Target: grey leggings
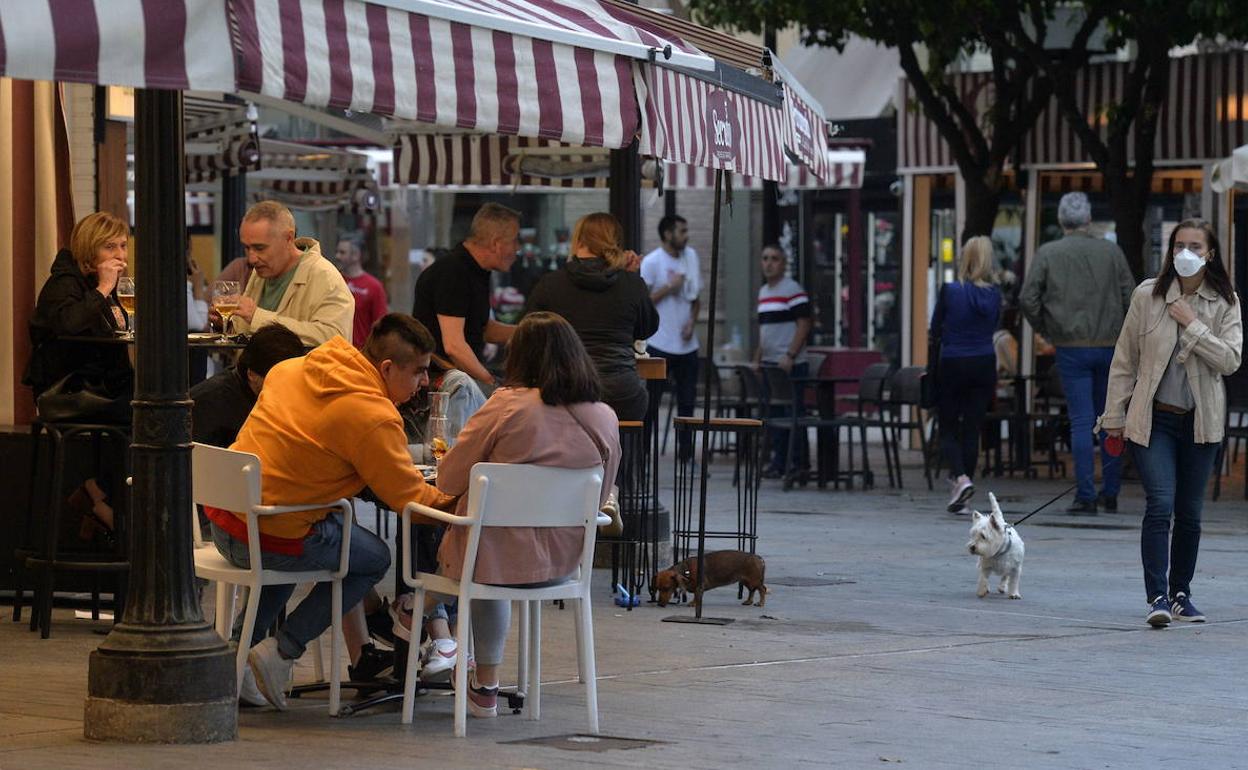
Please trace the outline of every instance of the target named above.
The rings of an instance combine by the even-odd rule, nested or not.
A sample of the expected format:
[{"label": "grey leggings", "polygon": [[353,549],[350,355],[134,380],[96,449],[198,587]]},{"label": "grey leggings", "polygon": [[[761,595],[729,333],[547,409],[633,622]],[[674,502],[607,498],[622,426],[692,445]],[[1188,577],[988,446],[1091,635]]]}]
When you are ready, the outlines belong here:
[{"label": "grey leggings", "polygon": [[[502,663],[504,647],[511,620],[511,602],[506,600],[475,600],[471,601],[471,623],[476,662],[483,665],[498,665]],[[537,583],[509,586],[517,588],[537,588],[564,583],[569,579],[566,577]]]}]

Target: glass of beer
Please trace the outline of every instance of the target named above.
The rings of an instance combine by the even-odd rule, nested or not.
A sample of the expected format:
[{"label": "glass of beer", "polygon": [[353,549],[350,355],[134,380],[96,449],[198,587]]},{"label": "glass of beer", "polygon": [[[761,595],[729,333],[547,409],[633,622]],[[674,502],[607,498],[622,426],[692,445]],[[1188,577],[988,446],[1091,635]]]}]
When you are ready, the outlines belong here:
[{"label": "glass of beer", "polygon": [[430,451],[434,459],[435,466],[439,465],[443,457],[449,449],[449,443],[446,437],[447,427],[447,419],[443,417],[430,417],[428,424],[428,433],[427,437]]},{"label": "glass of beer", "polygon": [[218,340],[220,342],[229,342],[229,329],[230,319],[238,307],[240,296],[240,283],[236,281],[216,281],[212,287],[212,307],[222,316],[222,333]]},{"label": "glass of beer", "polygon": [[120,304],[128,316],[128,328],[122,332],[122,336],[132,340],[134,335],[133,331],[135,315],[135,282],[133,277],[123,276],[118,279],[116,288],[117,296]]}]

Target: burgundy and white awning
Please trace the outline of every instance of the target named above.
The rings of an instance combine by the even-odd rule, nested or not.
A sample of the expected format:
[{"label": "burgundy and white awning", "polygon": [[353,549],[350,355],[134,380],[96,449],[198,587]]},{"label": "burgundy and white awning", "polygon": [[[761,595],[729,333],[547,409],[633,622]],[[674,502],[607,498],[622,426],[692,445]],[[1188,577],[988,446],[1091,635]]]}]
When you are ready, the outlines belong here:
[{"label": "burgundy and white awning", "polygon": [[[787,178],[777,183],[782,189],[799,190],[812,190],[857,189],[862,187],[866,160],[865,152],[861,150],[829,150],[824,153],[825,178],[816,176],[812,170],[803,164],[787,163]],[[714,171],[710,169],[677,164],[667,164],[664,188],[675,190],[689,190],[712,189],[714,185]],[[734,175],[731,181],[735,189],[762,190],[764,180],[758,177]]]},{"label": "burgundy and white awning", "polygon": [[[463,134],[413,134],[400,137],[395,149],[398,184],[430,188],[471,190],[566,189],[606,189],[608,157],[602,149],[571,146],[549,140],[491,135]],[[526,161],[540,162],[548,159],[567,164],[566,170],[557,176],[546,173],[524,173]]]},{"label": "burgundy and white awning", "polygon": [[774,104],[742,94],[693,75],[658,66],[646,67],[649,98],[645,105],[639,151],[643,154],[680,164],[727,171],[774,180],[784,179],[787,173],[783,142],[786,121],[779,92]]},{"label": "burgundy and white awning", "polygon": [[108,13],[96,13],[96,3],[59,0],[0,3],[0,74],[18,78],[258,94],[315,106],[325,106],[491,133],[544,137],[576,144],[617,147],[630,143],[638,128],[637,62],[656,56],[678,66],[707,69],[715,64],[691,46],[618,8],[592,0],[167,0],[111,0]]}]

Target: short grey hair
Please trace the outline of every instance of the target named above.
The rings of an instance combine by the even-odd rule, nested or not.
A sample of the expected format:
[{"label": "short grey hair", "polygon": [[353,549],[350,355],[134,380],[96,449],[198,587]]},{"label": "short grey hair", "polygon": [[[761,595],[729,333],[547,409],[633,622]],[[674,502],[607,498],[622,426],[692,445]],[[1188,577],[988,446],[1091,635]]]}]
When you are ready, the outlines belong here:
[{"label": "short grey hair", "polygon": [[1071,192],[1062,196],[1059,203],[1057,216],[1059,224],[1063,229],[1072,230],[1087,226],[1091,221],[1091,207],[1085,192]]}]

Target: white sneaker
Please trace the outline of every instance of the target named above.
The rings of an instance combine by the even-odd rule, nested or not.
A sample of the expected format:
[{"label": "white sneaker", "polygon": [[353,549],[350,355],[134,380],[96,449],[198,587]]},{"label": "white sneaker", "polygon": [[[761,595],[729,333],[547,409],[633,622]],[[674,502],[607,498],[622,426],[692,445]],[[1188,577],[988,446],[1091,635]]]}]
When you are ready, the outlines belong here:
[{"label": "white sneaker", "polygon": [[410,643],[411,639],[410,627],[413,621],[414,593],[405,593],[397,597],[394,603],[389,605],[389,612],[393,622],[392,632],[396,638]]},{"label": "white sneaker", "polygon": [[270,637],[251,648],[248,658],[248,664],[253,673],[257,687],[266,699],[276,708],[283,711],[288,708],[287,695],[291,682],[295,660],[282,657],[278,649],[277,638]]},{"label": "white sneaker", "polygon": [[441,639],[431,640],[422,653],[421,661],[420,680],[428,682],[437,679],[446,679],[456,663],[458,652],[458,647],[455,639]]},{"label": "white sneaker", "polygon": [[951,496],[946,510],[951,513],[958,513],[963,506],[973,495],[975,490],[972,482],[967,476],[961,475],[955,480],[951,482]]},{"label": "white sneaker", "polygon": [[249,665],[244,667],[242,683],[239,694],[239,701],[244,704],[256,707],[263,707],[269,705],[269,702],[260,691],[257,685],[254,673]]}]

